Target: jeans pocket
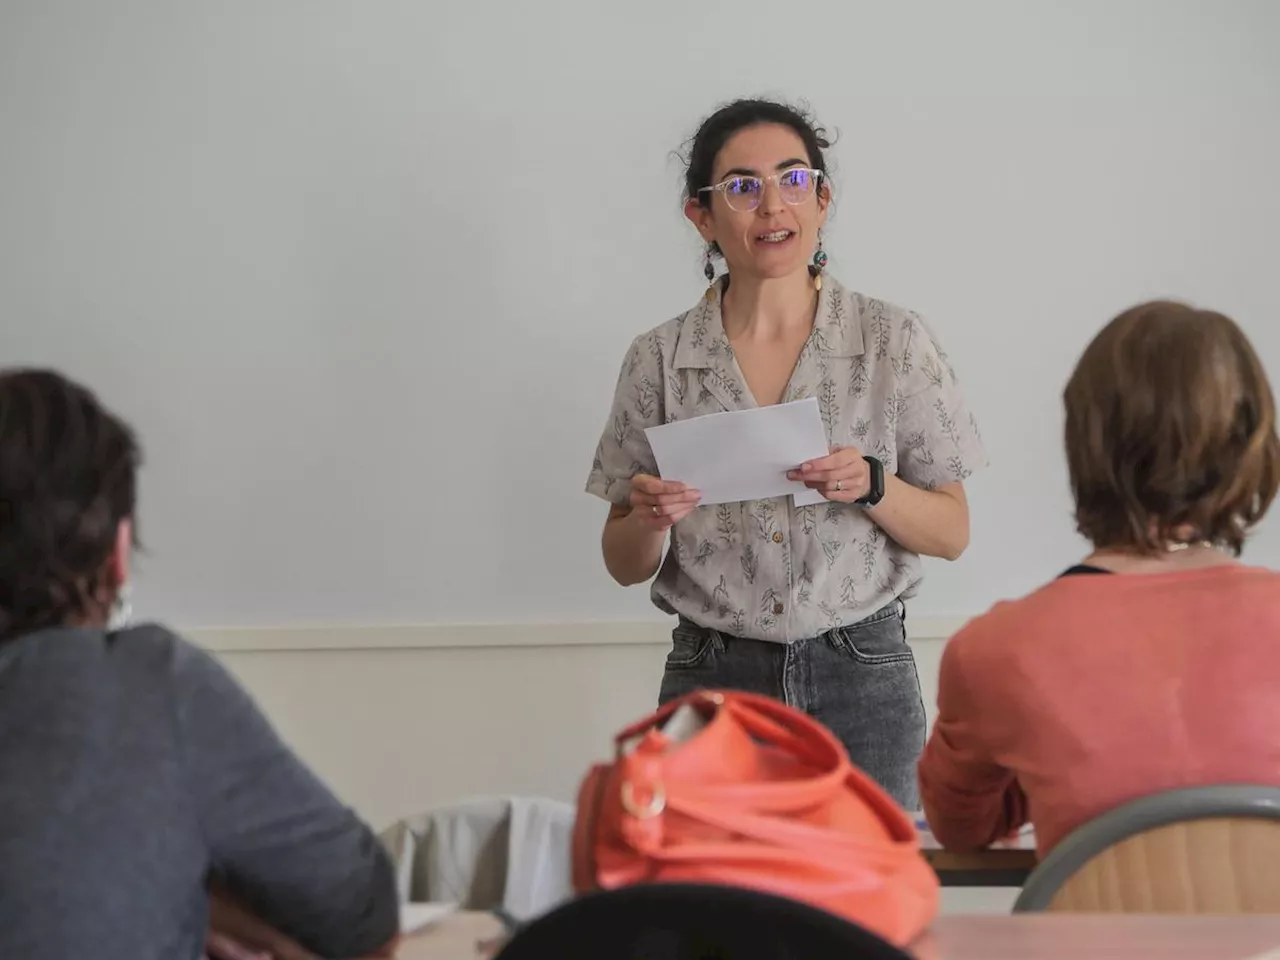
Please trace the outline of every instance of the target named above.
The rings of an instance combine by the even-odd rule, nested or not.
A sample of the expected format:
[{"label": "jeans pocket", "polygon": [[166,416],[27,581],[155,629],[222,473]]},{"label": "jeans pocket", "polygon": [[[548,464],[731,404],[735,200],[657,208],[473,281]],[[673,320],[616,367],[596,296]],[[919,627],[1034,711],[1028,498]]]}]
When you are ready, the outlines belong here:
[{"label": "jeans pocket", "polygon": [[666,659],[665,666],[667,670],[693,669],[702,665],[708,660],[714,644],[715,636],[712,630],[682,620],[674,629],[672,635],[672,647]]},{"label": "jeans pocket", "polygon": [[869,665],[896,663],[914,660],[912,651],[907,641],[900,603],[896,600],[862,621],[845,627],[838,628],[832,632],[835,645],[858,662]]}]

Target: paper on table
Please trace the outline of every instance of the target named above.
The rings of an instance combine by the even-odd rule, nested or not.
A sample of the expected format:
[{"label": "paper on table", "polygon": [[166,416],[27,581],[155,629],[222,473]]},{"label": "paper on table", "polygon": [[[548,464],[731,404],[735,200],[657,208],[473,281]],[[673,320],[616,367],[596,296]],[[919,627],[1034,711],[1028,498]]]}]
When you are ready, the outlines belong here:
[{"label": "paper on table", "polygon": [[701,505],[753,500],[792,495],[797,507],[823,501],[822,494],[786,477],[786,473],[806,461],[828,455],[829,451],[825,430],[815,397],[803,400],[754,409],[705,415],[649,428],[645,431],[662,477],[684,483],[702,492]]},{"label": "paper on table", "polygon": [[419,931],[435,923],[457,911],[457,905],[452,903],[436,902],[415,902],[400,904],[400,923],[401,933],[408,934]]}]

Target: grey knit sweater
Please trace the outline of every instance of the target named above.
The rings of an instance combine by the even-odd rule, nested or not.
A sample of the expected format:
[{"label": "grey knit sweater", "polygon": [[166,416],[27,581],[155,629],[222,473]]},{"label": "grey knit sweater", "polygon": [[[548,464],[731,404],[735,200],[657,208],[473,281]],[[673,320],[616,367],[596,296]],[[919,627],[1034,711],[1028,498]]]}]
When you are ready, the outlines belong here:
[{"label": "grey knit sweater", "polygon": [[213,658],[155,625],[113,633],[89,629],[49,629],[0,642],[0,958],[31,960],[184,960],[201,956],[207,919],[206,880],[218,876],[267,921],[322,957],[354,957],[388,942],[398,929],[397,900],[389,861],[372,834],[286,747],[244,691]]}]

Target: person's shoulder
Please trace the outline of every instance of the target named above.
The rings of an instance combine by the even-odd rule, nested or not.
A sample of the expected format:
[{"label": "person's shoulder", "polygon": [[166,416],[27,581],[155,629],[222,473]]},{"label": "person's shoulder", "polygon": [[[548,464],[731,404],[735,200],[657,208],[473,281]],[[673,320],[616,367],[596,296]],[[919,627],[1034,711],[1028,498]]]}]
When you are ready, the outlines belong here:
[{"label": "person's shoulder", "polygon": [[1083,577],[1057,578],[1042,585],[1023,597],[998,601],[987,611],[972,619],[948,641],[948,653],[967,662],[981,662],[984,667],[1013,656],[1029,636],[1041,635],[1045,628],[1061,622],[1063,617],[1078,605],[1078,598],[1070,596],[1073,582],[1083,581]]},{"label": "person's shoulder", "polygon": [[[1242,564],[1233,569],[1241,579],[1241,582],[1268,590],[1273,587],[1280,586],[1280,571],[1260,566]],[[1280,603],[1280,590],[1274,596],[1276,603]]]},{"label": "person's shoulder", "polygon": [[919,313],[903,305],[864,293],[842,285],[837,285],[841,295],[851,303],[864,323],[879,323],[886,322],[900,326],[919,319]]},{"label": "person's shoulder", "polygon": [[705,313],[705,299],[697,305],[646,331],[633,338],[628,348],[624,362],[623,379],[659,376],[673,368],[677,349],[685,335],[697,336],[692,329],[697,325],[699,315]]},{"label": "person's shoulder", "polygon": [[111,632],[106,635],[110,644],[121,654],[141,659],[171,660],[174,656],[182,656],[186,650],[194,648],[169,628],[155,622],[144,622]]},{"label": "person's shoulder", "polygon": [[109,634],[109,643],[115,656],[132,664],[137,669],[181,683],[199,682],[203,678],[222,674],[222,668],[209,652],[185,639],[163,625],[155,623],[143,623]]},{"label": "person's shoulder", "polygon": [[869,353],[878,360],[892,363],[896,374],[910,378],[916,378],[921,385],[941,386],[948,381],[953,385],[959,382],[947,352],[931,325],[921,312],[899,304],[853,291],[848,293],[862,320],[864,342]]},{"label": "person's shoulder", "polygon": [[875,355],[901,354],[914,340],[922,335],[933,338],[920,313],[901,304],[864,293],[831,281],[835,289],[835,298],[847,304],[863,329],[864,342]]},{"label": "person's shoulder", "polygon": [[1243,609],[1266,611],[1266,615],[1280,623],[1280,571],[1253,565],[1240,564],[1222,568],[1221,584],[1229,588],[1232,595],[1232,603]]},{"label": "person's shoulder", "polygon": [[699,315],[707,312],[704,299],[697,305],[680,313],[636,337],[632,347],[649,351],[654,356],[669,362],[674,353],[682,335],[697,325]]},{"label": "person's shoulder", "polygon": [[894,302],[873,296],[846,285],[834,277],[824,274],[823,293],[836,302],[851,308],[853,313],[863,325],[882,323],[901,325],[918,316],[915,311]]},{"label": "person's shoulder", "polygon": [[948,660],[969,662],[988,659],[998,654],[1004,639],[1011,634],[1010,628],[1023,620],[1022,611],[1026,598],[1015,600],[1002,600],[997,602],[985,612],[970,619],[947,642],[945,652]]}]

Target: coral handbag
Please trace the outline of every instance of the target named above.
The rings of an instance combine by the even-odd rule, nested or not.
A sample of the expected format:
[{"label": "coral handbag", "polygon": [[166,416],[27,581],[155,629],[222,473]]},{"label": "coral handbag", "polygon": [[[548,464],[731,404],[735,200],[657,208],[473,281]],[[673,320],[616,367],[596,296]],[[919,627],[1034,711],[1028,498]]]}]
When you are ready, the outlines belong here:
[{"label": "coral handbag", "polygon": [[801,712],[768,697],[729,691],[700,691],[670,703],[617,735],[617,756],[612,763],[593,766],[581,785],[573,841],[573,883],[578,893],[650,882],[704,883],[752,888],[804,902],[845,918],[903,947],[928,927],[938,910],[939,883],[921,853],[913,822],[880,787],[852,765],[843,746],[828,729]]}]

